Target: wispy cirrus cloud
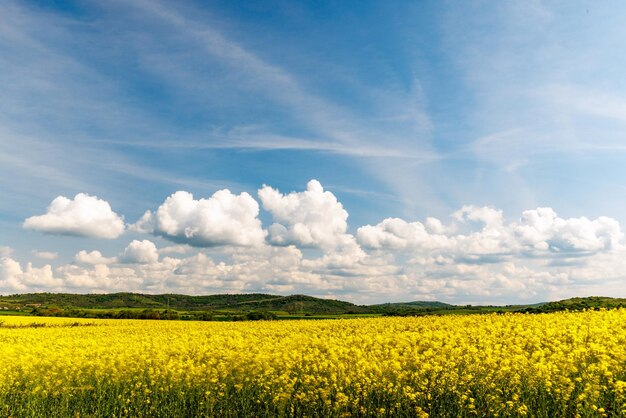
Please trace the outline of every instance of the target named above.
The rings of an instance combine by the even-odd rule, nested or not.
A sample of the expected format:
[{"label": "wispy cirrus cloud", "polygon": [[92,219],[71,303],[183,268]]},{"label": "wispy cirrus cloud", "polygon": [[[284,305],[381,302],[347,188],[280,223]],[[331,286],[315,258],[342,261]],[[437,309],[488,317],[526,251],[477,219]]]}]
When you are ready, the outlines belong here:
[{"label": "wispy cirrus cloud", "polygon": [[[6,125],[7,133],[4,143],[15,150],[16,142],[26,135],[56,149],[48,154],[43,147],[33,146],[30,151],[33,157],[41,155],[40,167],[56,173],[46,178],[60,192],[92,189],[98,178],[92,174],[94,168],[101,167],[113,178],[120,178],[128,172],[122,168],[133,166],[135,173],[164,172],[165,176],[137,176],[139,181],[171,176],[168,165],[157,166],[145,156],[173,151],[182,154],[194,149],[215,152],[238,150],[321,152],[354,158],[371,175],[377,177],[397,194],[406,194],[410,188],[398,186],[388,168],[395,159],[410,160],[408,164],[394,164],[414,184],[421,182],[414,171],[414,165],[429,164],[442,158],[429,142],[430,122],[416,81],[410,88],[391,91],[375,86],[361,86],[372,110],[365,113],[318,92],[304,77],[281,63],[272,61],[262,49],[254,48],[235,38],[241,34],[227,33],[215,23],[218,19],[192,5],[174,7],[168,3],[135,1],[85,7],[87,17],[83,19],[53,12],[49,9],[9,2],[2,7],[11,24],[4,27],[6,57],[21,49],[20,58],[5,62],[7,71],[0,82],[10,87],[0,105],[14,113]],[[236,120],[223,108],[255,108],[255,101],[272,110],[272,114],[253,111]],[[180,106],[179,112],[188,112],[192,125],[184,126],[166,110],[171,106]],[[38,171],[30,172],[13,161],[21,177],[36,189]],[[137,64],[123,71],[119,59],[132,61]],[[83,158],[67,162],[61,155],[78,154]],[[179,172],[174,176],[194,181],[197,173],[186,176]],[[199,118],[209,120],[208,124],[194,122]],[[78,177],[84,184],[72,187]],[[19,68],[28,68],[28,74],[21,73]],[[119,191],[104,188],[100,193]],[[205,77],[208,69],[213,72],[211,77]],[[182,59],[171,59],[180,53]],[[102,48],[112,44],[118,48]]]},{"label": "wispy cirrus cloud", "polygon": [[[207,133],[192,140],[181,141],[178,146],[212,149],[240,148],[266,150],[315,150],[360,158],[360,164],[373,176],[378,178],[397,194],[404,196],[404,202],[417,202],[413,188],[418,185],[428,193],[429,185],[423,181],[415,166],[432,163],[443,158],[432,145],[430,133],[432,126],[425,104],[424,93],[415,79],[409,89],[390,91],[371,87],[372,112],[364,114],[331,99],[314,93],[314,87],[303,82],[298,75],[264,57],[261,51],[254,51],[220,31],[211,21],[211,16],[202,21],[196,18],[192,9],[184,11],[162,2],[137,2],[132,5],[138,7],[157,24],[175,31],[185,45],[219,65],[229,69],[228,77],[224,82],[235,90],[245,89],[246,95],[253,93],[256,99],[271,106],[280,122],[271,117],[250,132],[247,127],[233,126],[224,134]],[[206,78],[187,67],[184,60],[173,62],[155,45],[141,52],[150,60],[150,71],[160,74],[163,79],[192,95],[208,83]],[[297,127],[294,133],[285,133],[284,125]],[[430,193],[430,201],[437,200],[436,193]],[[405,187],[404,179],[414,187]],[[390,108],[397,111],[391,115],[387,112]],[[397,163],[397,159],[410,161]]]}]

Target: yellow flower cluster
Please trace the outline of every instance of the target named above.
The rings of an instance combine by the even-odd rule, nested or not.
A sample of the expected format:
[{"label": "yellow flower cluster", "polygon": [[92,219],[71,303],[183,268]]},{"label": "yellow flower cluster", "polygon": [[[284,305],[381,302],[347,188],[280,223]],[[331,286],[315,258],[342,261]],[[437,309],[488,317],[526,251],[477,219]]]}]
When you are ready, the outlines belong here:
[{"label": "yellow flower cluster", "polygon": [[0,416],[43,416],[52,409],[61,415],[154,416],[476,416],[626,416],[626,310],[531,315],[518,314],[304,321],[285,321],[230,323],[169,321],[48,319],[23,317],[0,317]]}]

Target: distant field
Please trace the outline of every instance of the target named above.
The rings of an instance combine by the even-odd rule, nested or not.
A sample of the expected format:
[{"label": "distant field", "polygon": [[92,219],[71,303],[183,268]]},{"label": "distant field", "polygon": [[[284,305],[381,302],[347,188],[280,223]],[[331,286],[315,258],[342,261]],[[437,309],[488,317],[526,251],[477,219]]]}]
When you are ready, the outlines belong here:
[{"label": "distant field", "polygon": [[4,316],[0,321],[0,416],[23,417],[125,416],[212,417],[276,417],[422,416],[445,417],[480,416],[593,417],[626,415],[626,309],[538,315],[502,314],[306,321],[218,322],[109,320]]},{"label": "distant field", "polygon": [[10,310],[0,310],[0,316],[31,316],[31,312],[26,311]]}]

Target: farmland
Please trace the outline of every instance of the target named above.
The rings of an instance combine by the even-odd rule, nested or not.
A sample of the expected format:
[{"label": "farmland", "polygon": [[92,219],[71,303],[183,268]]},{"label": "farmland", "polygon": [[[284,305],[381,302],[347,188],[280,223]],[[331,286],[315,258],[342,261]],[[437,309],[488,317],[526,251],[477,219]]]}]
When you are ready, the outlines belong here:
[{"label": "farmland", "polygon": [[361,318],[345,320],[231,322],[108,320],[2,316],[0,330],[0,416],[309,416],[537,416],[541,417],[618,416],[626,415],[626,309],[541,314],[500,314],[382,318]]}]

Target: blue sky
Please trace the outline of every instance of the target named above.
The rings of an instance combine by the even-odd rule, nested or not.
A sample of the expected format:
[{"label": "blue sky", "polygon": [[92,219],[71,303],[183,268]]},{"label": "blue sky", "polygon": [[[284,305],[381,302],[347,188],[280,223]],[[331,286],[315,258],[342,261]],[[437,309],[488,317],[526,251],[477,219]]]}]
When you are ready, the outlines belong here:
[{"label": "blue sky", "polygon": [[[593,294],[625,296],[624,239],[626,88],[623,73],[624,6],[618,2],[306,2],[8,1],[0,4],[0,246],[0,293],[31,291],[122,291],[209,293],[259,291],[337,297],[363,303],[419,299],[466,303],[517,303]],[[68,199],[51,213],[56,198]]]}]

